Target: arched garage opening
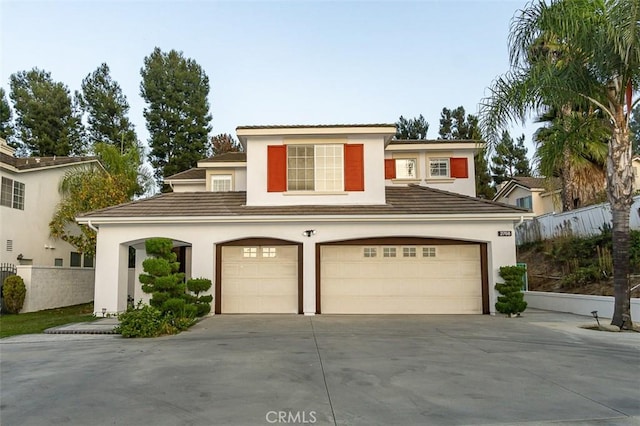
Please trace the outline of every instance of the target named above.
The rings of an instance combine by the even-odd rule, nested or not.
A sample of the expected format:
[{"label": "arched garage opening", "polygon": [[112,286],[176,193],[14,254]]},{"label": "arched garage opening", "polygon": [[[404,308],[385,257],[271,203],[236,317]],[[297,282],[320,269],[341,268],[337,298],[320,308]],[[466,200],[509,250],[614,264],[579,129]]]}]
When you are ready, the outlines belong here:
[{"label": "arched garage opening", "polygon": [[339,314],[489,314],[489,300],[487,254],[487,244],[482,242],[431,238],[405,237],[381,237],[329,242],[316,245],[316,312]]},{"label": "arched garage opening", "polygon": [[303,310],[303,256],[301,243],[271,238],[248,238],[216,244],[216,268],[215,313],[248,313],[286,313],[301,314]]}]

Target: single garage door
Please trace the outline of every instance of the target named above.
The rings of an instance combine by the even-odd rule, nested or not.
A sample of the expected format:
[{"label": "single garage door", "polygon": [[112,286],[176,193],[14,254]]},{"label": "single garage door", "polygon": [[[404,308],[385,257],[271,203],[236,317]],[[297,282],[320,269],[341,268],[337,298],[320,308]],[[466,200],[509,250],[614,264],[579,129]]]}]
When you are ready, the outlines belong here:
[{"label": "single garage door", "polygon": [[340,314],[482,314],[482,288],[480,246],[476,244],[461,245],[440,245],[432,246],[420,245],[394,246],[390,245],[370,246],[342,245],[321,246],[321,312]]},{"label": "single garage door", "polygon": [[221,313],[298,313],[298,246],[222,246]]}]

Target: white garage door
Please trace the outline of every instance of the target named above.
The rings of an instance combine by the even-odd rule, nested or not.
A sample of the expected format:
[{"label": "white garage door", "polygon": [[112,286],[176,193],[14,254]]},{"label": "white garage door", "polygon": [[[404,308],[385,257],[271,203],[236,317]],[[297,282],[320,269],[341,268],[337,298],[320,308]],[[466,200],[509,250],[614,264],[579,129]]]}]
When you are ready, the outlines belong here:
[{"label": "white garage door", "polygon": [[221,305],[221,313],[298,313],[298,246],[227,246],[222,248]]},{"label": "white garage door", "polygon": [[321,312],[341,314],[482,314],[482,283],[479,245],[397,246],[335,246],[321,246]]}]

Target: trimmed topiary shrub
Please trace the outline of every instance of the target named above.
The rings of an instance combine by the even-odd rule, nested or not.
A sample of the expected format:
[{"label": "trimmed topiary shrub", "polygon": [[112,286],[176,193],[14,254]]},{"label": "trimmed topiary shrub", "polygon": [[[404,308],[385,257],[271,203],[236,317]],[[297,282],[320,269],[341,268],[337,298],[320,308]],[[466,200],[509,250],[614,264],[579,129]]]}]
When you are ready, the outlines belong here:
[{"label": "trimmed topiary shrub", "polygon": [[13,275],[8,277],[4,280],[2,292],[3,300],[6,309],[9,313],[18,314],[23,307],[26,294],[26,287],[22,278],[16,275]]},{"label": "trimmed topiary shrub", "polygon": [[213,299],[213,295],[204,295],[200,296],[200,293],[207,291],[213,286],[211,280],[204,278],[189,279],[186,284],[189,291],[195,294],[191,302],[194,304],[197,309],[197,316],[203,316],[207,314],[211,311],[211,303]]},{"label": "trimmed topiary shrub", "polygon": [[522,313],[526,309],[527,305],[523,298],[524,296],[521,290],[523,283],[523,277],[526,271],[524,267],[518,266],[504,266],[500,268],[500,275],[505,282],[496,284],[495,289],[501,293],[495,305],[496,310],[501,313],[508,315],[516,315]]},{"label": "trimmed topiary shrub", "polygon": [[186,287],[184,283],[184,274],[178,272],[180,263],[176,261],[177,255],[172,251],[173,243],[171,239],[163,238],[153,238],[145,241],[145,247],[148,254],[153,257],[148,258],[143,261],[143,268],[145,273],[140,275],[139,279],[142,284],[142,290],[146,293],[151,294],[150,305],[159,309],[164,313],[169,313],[176,315],[181,308],[176,300],[181,300],[183,304]]}]

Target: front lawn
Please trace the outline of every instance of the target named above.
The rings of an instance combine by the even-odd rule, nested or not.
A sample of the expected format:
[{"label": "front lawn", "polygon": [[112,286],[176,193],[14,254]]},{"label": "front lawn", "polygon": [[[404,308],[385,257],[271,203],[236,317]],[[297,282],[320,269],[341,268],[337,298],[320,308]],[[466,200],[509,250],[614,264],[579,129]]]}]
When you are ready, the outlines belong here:
[{"label": "front lawn", "polygon": [[17,314],[4,314],[0,315],[0,338],[17,335],[26,334],[42,333],[45,329],[70,323],[85,322],[97,319],[93,315],[93,303],[84,304],[61,308],[50,309],[36,312]]}]

